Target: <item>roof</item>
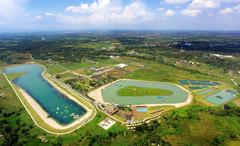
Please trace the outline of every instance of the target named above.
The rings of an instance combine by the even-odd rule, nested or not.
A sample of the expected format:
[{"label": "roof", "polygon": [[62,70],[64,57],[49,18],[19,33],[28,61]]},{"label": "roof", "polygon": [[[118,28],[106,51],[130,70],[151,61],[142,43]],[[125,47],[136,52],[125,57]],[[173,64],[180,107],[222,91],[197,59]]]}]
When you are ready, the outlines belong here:
[{"label": "roof", "polygon": [[116,67],[123,68],[129,65],[125,64],[122,63],[120,64],[115,65]]}]

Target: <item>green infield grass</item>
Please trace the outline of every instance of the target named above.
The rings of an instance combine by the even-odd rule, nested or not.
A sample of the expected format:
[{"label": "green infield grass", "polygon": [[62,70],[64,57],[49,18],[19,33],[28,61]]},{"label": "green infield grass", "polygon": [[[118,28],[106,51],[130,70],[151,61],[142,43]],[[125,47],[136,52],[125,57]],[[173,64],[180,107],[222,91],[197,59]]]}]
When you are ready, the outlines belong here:
[{"label": "green infield grass", "polygon": [[147,95],[151,96],[155,96],[159,95],[166,96],[172,95],[174,93],[171,91],[162,89],[154,88],[139,87],[137,86],[127,86],[123,88],[118,91],[117,94],[120,96],[147,96]]},{"label": "green infield grass", "polygon": [[118,104],[123,105],[127,105],[131,104],[131,105],[152,104],[163,104],[176,103],[180,103],[186,101],[188,97],[188,93],[178,86],[174,84],[170,83],[156,82],[146,81],[134,80],[127,79],[123,80],[118,80],[118,81],[111,84],[102,90],[102,92],[103,100],[108,103]]}]

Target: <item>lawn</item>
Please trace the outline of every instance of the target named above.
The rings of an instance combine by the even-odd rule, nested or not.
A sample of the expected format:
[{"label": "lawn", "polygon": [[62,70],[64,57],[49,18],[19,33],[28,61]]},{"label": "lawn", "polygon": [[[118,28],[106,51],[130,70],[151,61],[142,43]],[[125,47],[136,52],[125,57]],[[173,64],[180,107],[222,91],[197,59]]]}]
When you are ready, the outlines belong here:
[{"label": "lawn", "polygon": [[239,117],[234,115],[230,116],[228,114],[219,116],[221,115],[217,114],[223,112],[220,108],[212,108],[210,109],[198,106],[191,106],[173,111],[172,115],[167,119],[164,120],[171,125],[174,126],[173,133],[175,134],[170,134],[165,137],[172,145],[207,145],[222,145],[219,143],[224,143],[229,140],[231,136],[227,138],[229,135],[238,135],[240,134],[238,129],[240,125],[238,121],[240,120]]},{"label": "lawn", "polygon": [[25,75],[25,73],[15,73],[11,74],[8,74],[7,76],[9,80],[13,80],[17,78]]},{"label": "lawn", "polygon": [[173,94],[172,91],[156,88],[147,88],[143,87],[131,86],[127,86],[125,87],[120,89],[117,93],[119,96],[159,96],[157,95],[162,96],[168,96]]},{"label": "lawn", "polygon": [[231,142],[227,142],[226,145],[227,146],[239,146],[240,145],[240,141],[229,141]]},{"label": "lawn", "polygon": [[47,72],[51,74],[55,74],[60,73],[67,71],[68,70],[60,66],[56,63],[53,61],[47,61],[39,60],[35,60],[37,64],[38,63],[43,65],[47,68]]},{"label": "lawn", "polygon": [[116,64],[117,64],[117,62],[111,59],[106,60],[105,58],[104,60],[102,59],[100,60],[94,61],[86,60],[88,61],[74,62],[69,62],[59,63],[59,66],[63,66],[61,67],[71,70],[77,70],[82,68],[95,67],[93,66],[97,67],[112,66]]},{"label": "lawn", "polygon": [[76,78],[76,74],[75,76],[72,72],[63,72],[65,73],[58,74],[60,78],[58,78],[62,81],[63,81]]},{"label": "lawn", "polygon": [[131,73],[126,75],[125,78],[135,79],[142,80],[156,81],[165,82],[179,83],[179,80],[203,80],[218,81],[223,82],[228,84],[228,83],[232,84],[229,78],[228,77],[221,74],[216,74],[211,76],[197,72],[198,73],[188,71],[188,70],[183,69],[174,67],[175,66],[170,66],[165,64],[153,62],[154,61],[138,60],[138,62],[146,64],[144,68]]},{"label": "lawn", "polygon": [[79,62],[68,62],[60,63],[58,64],[70,70],[76,70],[82,68],[93,66],[94,66],[94,63],[87,61],[83,61]]}]

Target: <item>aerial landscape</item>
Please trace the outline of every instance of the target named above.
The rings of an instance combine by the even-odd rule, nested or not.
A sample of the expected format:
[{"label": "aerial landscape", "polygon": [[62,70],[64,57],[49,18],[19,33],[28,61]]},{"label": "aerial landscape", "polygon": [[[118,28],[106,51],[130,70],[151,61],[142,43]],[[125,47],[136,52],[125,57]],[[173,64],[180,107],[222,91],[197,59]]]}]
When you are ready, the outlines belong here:
[{"label": "aerial landscape", "polygon": [[26,0],[0,0],[0,146],[7,146],[151,146],[240,146],[240,8],[240,0],[234,0],[74,0],[42,1]]}]

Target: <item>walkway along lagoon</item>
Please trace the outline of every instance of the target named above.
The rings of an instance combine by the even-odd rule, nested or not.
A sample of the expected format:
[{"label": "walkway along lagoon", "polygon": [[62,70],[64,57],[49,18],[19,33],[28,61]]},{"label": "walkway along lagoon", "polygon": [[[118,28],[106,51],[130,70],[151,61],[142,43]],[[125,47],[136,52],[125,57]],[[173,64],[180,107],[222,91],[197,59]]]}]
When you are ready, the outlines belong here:
[{"label": "walkway along lagoon", "polygon": [[45,77],[43,77],[44,67],[40,65],[36,64],[24,64],[22,65],[9,67],[3,70],[3,73],[7,75],[12,74],[21,73],[25,74],[11,81],[17,86],[17,88],[24,97],[31,105],[32,107],[39,115],[45,122],[54,128],[59,129],[64,129],[79,125],[81,123],[86,123],[91,115],[92,111],[85,105],[70,95],[65,91],[55,85],[53,86],[54,83]]}]

